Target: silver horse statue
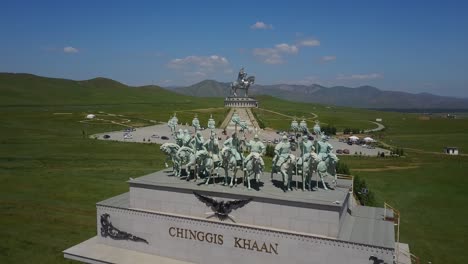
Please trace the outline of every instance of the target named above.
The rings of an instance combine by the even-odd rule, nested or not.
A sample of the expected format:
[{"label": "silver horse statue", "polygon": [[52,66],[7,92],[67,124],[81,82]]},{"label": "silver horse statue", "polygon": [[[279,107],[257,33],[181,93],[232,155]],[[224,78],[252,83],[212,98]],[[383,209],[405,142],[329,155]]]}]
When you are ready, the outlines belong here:
[{"label": "silver horse statue", "polygon": [[332,182],[335,186],[331,187],[334,189],[336,187],[337,181],[336,165],[339,160],[337,156],[335,154],[331,153],[325,154],[322,153],[318,155],[320,161],[317,166],[317,170],[318,176],[319,176],[323,186],[323,189],[328,190],[324,180],[325,177],[329,176],[333,177],[333,181]]},{"label": "silver horse statue", "polygon": [[251,183],[250,185],[251,176],[253,175],[256,182],[257,183],[259,183],[261,175],[263,174],[263,168],[261,160],[261,157],[259,153],[252,153],[252,157],[246,162],[244,169],[244,183],[248,183],[247,184],[248,189],[251,189]]},{"label": "silver horse statue", "polygon": [[235,185],[237,185],[237,181],[236,176],[238,170],[236,157],[232,150],[226,147],[221,150],[222,166],[225,171],[224,184],[222,185],[228,185],[229,171],[229,170],[233,173],[230,182],[229,186],[232,187]]},{"label": "silver horse statue", "polygon": [[313,174],[317,171],[317,167],[320,161],[319,156],[314,152],[310,152],[312,153],[306,153],[303,158],[302,160],[302,164],[297,166],[301,169],[299,174],[302,175],[302,189],[303,191],[307,188],[310,192],[312,188],[312,180]]},{"label": "silver horse statue", "polygon": [[278,160],[276,164],[273,164],[272,168],[271,177],[273,180],[273,176],[275,172],[279,172],[282,176],[283,186],[283,192],[292,191],[291,185],[292,179],[292,177],[295,172],[297,161],[296,157],[292,154],[288,154],[286,158]]},{"label": "silver horse statue", "polygon": [[245,97],[248,97],[248,90],[250,86],[251,85],[255,83],[255,76],[251,76],[247,77],[247,73],[244,70],[244,68],[241,68],[238,75],[237,81],[232,82],[231,85],[231,90],[232,94],[236,97],[238,97],[237,91],[238,89],[243,90],[245,90]]},{"label": "silver horse statue", "polygon": [[175,176],[178,177],[180,176],[180,161],[177,155],[177,153],[180,147],[176,144],[172,143],[164,143],[160,148],[166,155],[165,166],[167,167],[169,166],[167,162],[170,161],[172,162],[172,169]]}]

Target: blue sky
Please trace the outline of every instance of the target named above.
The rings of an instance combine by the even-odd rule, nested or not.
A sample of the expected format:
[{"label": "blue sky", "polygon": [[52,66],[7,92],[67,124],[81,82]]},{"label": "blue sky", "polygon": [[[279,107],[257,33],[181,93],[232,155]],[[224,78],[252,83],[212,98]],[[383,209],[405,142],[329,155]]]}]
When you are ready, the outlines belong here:
[{"label": "blue sky", "polygon": [[2,1],[0,11],[0,72],[24,72],[47,76],[82,80],[100,76],[114,79],[130,85],[157,84],[163,86],[188,85],[207,78],[225,82],[234,80],[240,67],[244,66],[248,74],[255,75],[258,84],[288,83],[356,86],[372,85],[381,89],[414,92],[428,92],[441,95],[468,97],[468,2],[462,1],[282,1],[278,3],[271,1],[174,1]]}]

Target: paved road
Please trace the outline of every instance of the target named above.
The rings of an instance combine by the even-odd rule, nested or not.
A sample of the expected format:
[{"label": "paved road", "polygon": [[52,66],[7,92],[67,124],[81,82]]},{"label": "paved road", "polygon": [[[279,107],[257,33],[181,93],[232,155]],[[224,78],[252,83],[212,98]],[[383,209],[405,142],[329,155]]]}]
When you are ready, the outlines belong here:
[{"label": "paved road", "polygon": [[376,132],[384,129],[386,127],[382,124],[377,122],[372,121],[368,121],[377,125],[377,128],[366,130],[363,132],[367,133],[372,132]]}]

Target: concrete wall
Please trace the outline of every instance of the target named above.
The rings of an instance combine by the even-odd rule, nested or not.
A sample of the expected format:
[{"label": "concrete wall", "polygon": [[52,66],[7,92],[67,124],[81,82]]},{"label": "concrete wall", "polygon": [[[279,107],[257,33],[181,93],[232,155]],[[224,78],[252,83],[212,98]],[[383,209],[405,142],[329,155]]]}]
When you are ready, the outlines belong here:
[{"label": "concrete wall", "polygon": [[[294,203],[275,204],[271,203],[259,202],[254,200],[242,208],[233,211],[231,215],[237,223],[288,230],[337,238],[340,225],[340,211],[325,210],[301,207],[294,206]],[[191,193],[185,193],[142,188],[134,187],[130,187],[130,208],[140,209],[203,218],[212,213],[211,209],[201,202]],[[216,199],[223,199],[219,197],[212,197]],[[347,201],[343,206],[347,205]]]},{"label": "concrete wall", "polygon": [[[361,244],[318,237],[252,227],[217,221],[212,221],[167,215],[157,213],[97,205],[98,236],[100,243],[132,250],[198,263],[300,263],[325,263],[329,264],[342,263],[355,264],[368,263],[371,255],[377,256],[388,263],[392,263],[394,250],[367,246]],[[148,244],[140,242],[121,240],[114,240],[108,237],[104,238],[100,236],[100,216],[105,213],[109,214],[114,227],[147,240]],[[200,232],[222,235],[223,239],[222,244],[170,236],[170,227],[193,230]],[[277,252],[270,250],[270,252],[249,249],[242,243],[241,247],[237,246],[235,238],[240,238],[255,241],[259,244],[274,245]],[[194,211],[199,212],[196,208]]]}]

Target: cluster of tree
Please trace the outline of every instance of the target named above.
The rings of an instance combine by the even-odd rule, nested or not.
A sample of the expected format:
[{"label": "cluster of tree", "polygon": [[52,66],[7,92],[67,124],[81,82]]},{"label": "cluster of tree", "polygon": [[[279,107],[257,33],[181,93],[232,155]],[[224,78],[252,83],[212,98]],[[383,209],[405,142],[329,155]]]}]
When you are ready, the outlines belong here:
[{"label": "cluster of tree", "polygon": [[337,130],[336,127],[331,126],[327,125],[328,126],[321,127],[321,131],[322,131],[328,136],[332,135],[336,135]]},{"label": "cluster of tree", "polygon": [[343,130],[343,134],[357,134],[364,133],[364,131],[356,128],[346,128]]},{"label": "cluster of tree", "polygon": [[273,145],[269,144],[266,145],[266,150],[265,155],[269,157],[274,157],[275,153],[274,154],[275,147]]},{"label": "cluster of tree", "polygon": [[385,153],[383,152],[378,152],[377,155],[377,157],[385,158]]},{"label": "cluster of tree", "polygon": [[353,189],[353,191],[356,197],[360,203],[361,205],[370,206],[376,206],[376,201],[374,193],[369,189],[367,185],[365,180],[356,175],[354,178]]},{"label": "cluster of tree", "polygon": [[266,127],[262,119],[258,117],[257,113],[254,111],[252,111],[253,114],[255,119],[256,119],[258,124],[261,129],[264,129]]},{"label": "cluster of tree", "polygon": [[337,165],[336,166],[336,170],[338,174],[341,174],[350,175],[350,171],[348,165],[342,161],[338,161]]},{"label": "cluster of tree", "polygon": [[398,147],[396,148],[392,150],[391,149],[390,155],[403,156],[404,156],[404,149],[402,148],[398,148]]}]

